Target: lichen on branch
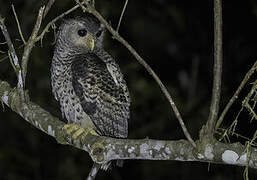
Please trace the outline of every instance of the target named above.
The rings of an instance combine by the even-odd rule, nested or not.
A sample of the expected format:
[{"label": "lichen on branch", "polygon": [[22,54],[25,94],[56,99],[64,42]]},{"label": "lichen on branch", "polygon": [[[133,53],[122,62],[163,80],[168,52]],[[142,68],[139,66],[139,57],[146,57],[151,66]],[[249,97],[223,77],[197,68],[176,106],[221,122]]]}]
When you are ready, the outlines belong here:
[{"label": "lichen on branch", "polygon": [[53,116],[36,104],[30,101],[25,102],[29,108],[25,114],[20,113],[22,108],[19,104],[20,99],[16,88],[11,88],[7,82],[0,80],[0,95],[2,102],[25,119],[28,122],[40,130],[53,137],[61,144],[68,144],[72,146],[88,152],[94,161],[101,164],[111,160],[120,159],[163,160],[190,161],[196,161],[229,164],[240,166],[246,166],[247,164],[251,167],[257,169],[257,148],[250,148],[250,153],[249,161],[247,161],[246,157],[245,147],[239,143],[227,144],[215,141],[203,143],[201,142],[197,142],[197,148],[193,148],[189,142],[185,140],[166,141],[162,140],[144,139],[118,139],[95,135],[94,133],[86,131],[75,137],[70,133],[65,130],[65,123]]}]

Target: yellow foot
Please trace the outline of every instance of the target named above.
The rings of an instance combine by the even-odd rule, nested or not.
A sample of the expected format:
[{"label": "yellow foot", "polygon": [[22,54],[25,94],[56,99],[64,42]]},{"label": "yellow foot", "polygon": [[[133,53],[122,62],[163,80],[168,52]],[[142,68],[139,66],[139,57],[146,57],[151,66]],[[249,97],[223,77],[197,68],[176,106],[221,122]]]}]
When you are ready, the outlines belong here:
[{"label": "yellow foot", "polygon": [[75,124],[66,124],[65,126],[64,124],[64,129],[68,135],[72,136],[72,139],[77,139],[81,134],[85,133],[85,130],[81,127]]},{"label": "yellow foot", "polygon": [[67,134],[71,136],[73,138],[71,139],[76,139],[83,134],[83,135],[87,136],[86,135],[89,133],[93,135],[99,136],[95,131],[94,129],[89,127],[87,128],[83,128],[75,124],[65,124],[67,125],[63,125],[65,126],[63,127]]}]

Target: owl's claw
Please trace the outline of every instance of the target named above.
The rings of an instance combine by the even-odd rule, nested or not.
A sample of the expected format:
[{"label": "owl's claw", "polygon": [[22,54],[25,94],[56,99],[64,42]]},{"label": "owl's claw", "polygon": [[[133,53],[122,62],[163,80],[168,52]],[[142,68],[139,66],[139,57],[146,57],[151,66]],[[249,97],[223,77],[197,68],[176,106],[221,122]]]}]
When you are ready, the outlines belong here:
[{"label": "owl's claw", "polygon": [[81,127],[75,124],[66,124],[65,126],[64,124],[64,129],[68,135],[69,135],[73,138],[71,139],[76,139],[81,135],[87,132],[84,131],[86,130]]},{"label": "owl's claw", "polygon": [[86,136],[89,133],[96,136],[99,136],[94,129],[89,127],[87,128],[83,128],[75,124],[68,124],[64,125],[63,129],[65,130],[68,135],[72,137],[72,139],[76,139],[82,135]]}]

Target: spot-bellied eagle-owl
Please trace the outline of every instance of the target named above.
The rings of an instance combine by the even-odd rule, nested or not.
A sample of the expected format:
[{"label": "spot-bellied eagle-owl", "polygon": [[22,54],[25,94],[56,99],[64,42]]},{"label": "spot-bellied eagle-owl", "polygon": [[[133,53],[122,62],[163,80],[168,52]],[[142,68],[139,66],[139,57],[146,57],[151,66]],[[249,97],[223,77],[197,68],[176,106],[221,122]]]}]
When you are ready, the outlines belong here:
[{"label": "spot-bellied eagle-owl", "polygon": [[114,60],[103,48],[104,27],[100,23],[93,15],[88,14],[85,18],[78,18],[66,20],[60,27],[57,37],[56,45],[52,61],[51,72],[52,90],[56,99],[60,104],[62,113],[68,121],[68,123],[74,123],[85,128],[92,127],[99,135],[122,138],[126,138],[128,134],[128,124],[130,99],[128,90],[119,67]]}]

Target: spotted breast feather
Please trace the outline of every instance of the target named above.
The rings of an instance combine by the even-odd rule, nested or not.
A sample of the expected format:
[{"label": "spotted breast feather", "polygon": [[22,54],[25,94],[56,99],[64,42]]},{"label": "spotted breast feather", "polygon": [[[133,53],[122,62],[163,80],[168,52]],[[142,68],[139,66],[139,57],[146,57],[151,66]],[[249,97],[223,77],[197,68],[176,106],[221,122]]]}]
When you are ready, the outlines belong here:
[{"label": "spotted breast feather", "polygon": [[115,80],[114,75],[109,72],[107,66],[96,54],[92,53],[88,53],[86,54],[77,56],[73,59],[71,68],[72,74],[72,85],[74,89],[75,93],[78,97],[80,101],[82,107],[84,111],[90,118],[95,126],[96,129],[99,134],[114,137],[118,137],[123,138],[127,137],[128,131],[128,123],[127,121],[129,117],[129,103],[127,87],[124,80],[120,86]]}]

